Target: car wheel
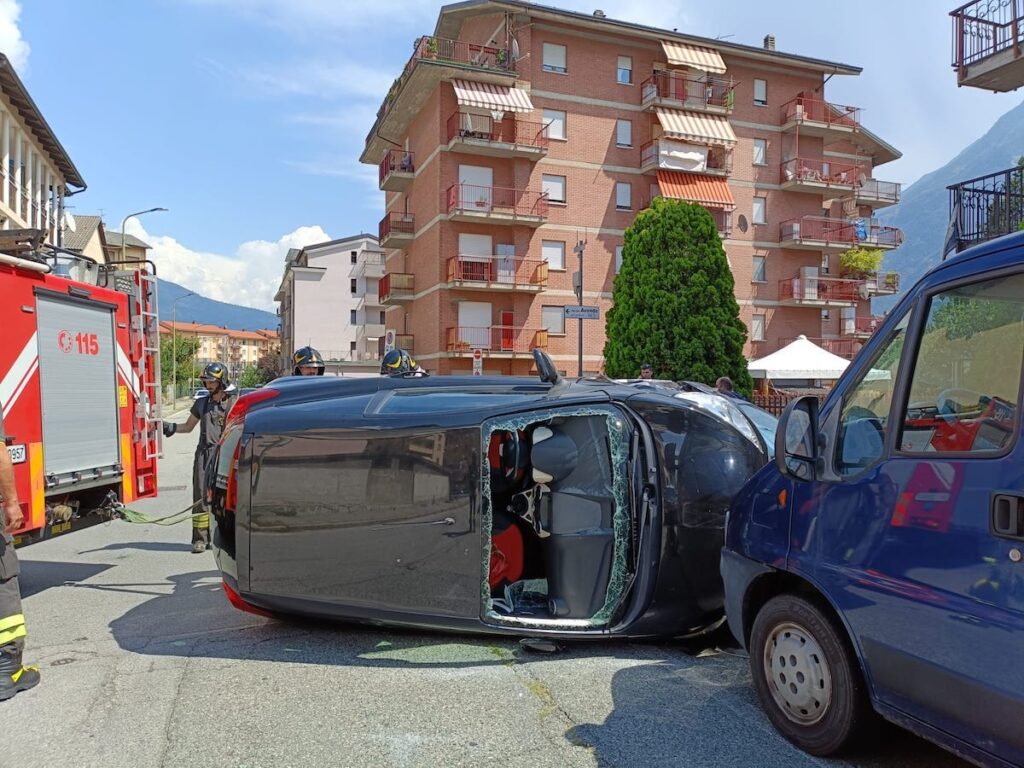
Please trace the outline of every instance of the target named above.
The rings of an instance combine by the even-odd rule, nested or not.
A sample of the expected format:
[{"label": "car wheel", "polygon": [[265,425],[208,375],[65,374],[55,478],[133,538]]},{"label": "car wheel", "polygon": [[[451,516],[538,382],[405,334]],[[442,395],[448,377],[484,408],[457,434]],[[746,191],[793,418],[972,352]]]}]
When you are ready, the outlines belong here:
[{"label": "car wheel", "polygon": [[814,755],[825,756],[841,751],[856,739],[861,744],[876,721],[857,662],[844,637],[829,616],[808,599],[788,594],[772,598],[758,613],[752,629],[749,653],[753,680],[761,705],[778,731],[802,750]]}]

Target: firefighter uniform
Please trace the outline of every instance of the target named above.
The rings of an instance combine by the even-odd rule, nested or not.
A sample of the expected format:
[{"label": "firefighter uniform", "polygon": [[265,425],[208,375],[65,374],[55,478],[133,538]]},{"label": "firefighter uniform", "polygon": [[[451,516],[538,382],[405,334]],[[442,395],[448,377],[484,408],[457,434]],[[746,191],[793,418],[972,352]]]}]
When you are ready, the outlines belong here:
[{"label": "firefighter uniform", "polygon": [[193,528],[192,541],[194,549],[200,541],[206,547],[210,546],[210,529],[209,514],[205,512],[206,494],[206,473],[224,429],[227,415],[235,401],[237,393],[233,391],[226,391],[224,397],[215,401],[213,394],[200,398],[194,402],[190,412],[198,421],[200,429],[193,470],[193,499],[202,502],[196,508],[197,515],[193,517]]},{"label": "firefighter uniform", "polygon": [[[11,536],[3,532],[3,516],[0,514],[0,701],[11,698],[17,693],[35,686],[40,680],[38,668],[22,666],[22,655],[26,630],[20,595],[19,573],[20,567]],[[0,412],[0,450],[6,451],[2,414]]]}]

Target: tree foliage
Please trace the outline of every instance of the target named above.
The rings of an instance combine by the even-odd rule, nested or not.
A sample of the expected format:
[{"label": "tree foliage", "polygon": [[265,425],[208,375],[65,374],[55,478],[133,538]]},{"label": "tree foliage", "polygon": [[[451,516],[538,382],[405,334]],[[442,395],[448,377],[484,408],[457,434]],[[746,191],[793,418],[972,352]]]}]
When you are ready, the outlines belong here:
[{"label": "tree foliage", "polygon": [[244,368],[238,379],[237,385],[241,388],[260,387],[281,375],[280,362],[277,356],[272,354],[262,355],[255,365],[249,365]]},{"label": "tree foliage", "polygon": [[854,277],[864,277],[879,270],[883,259],[883,251],[878,249],[859,246],[842,253],[840,257],[840,265],[843,275]]},{"label": "tree foliage", "polygon": [[198,339],[193,336],[182,335],[162,335],[160,342],[161,382],[162,386],[166,387],[172,385],[172,378],[176,373],[177,382],[187,381],[191,378],[198,376],[195,360],[199,345]]},{"label": "tree foliage", "polygon": [[606,373],[615,378],[637,377],[640,364],[650,362],[657,378],[697,380],[712,385],[719,376],[730,376],[737,390],[749,395],[752,385],[743,351],[747,330],[739,318],[739,308],[734,295],[734,280],[713,217],[700,205],[657,197],[648,209],[640,213],[626,231],[621,268],[613,286],[613,305],[607,316],[607,340],[604,352]]}]

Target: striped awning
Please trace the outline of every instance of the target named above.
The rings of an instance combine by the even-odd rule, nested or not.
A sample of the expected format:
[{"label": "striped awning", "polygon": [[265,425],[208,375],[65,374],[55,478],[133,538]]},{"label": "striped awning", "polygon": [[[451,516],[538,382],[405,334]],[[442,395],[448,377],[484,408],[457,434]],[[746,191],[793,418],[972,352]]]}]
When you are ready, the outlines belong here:
[{"label": "striped awning", "polygon": [[514,112],[532,112],[534,107],[527,91],[509,86],[460,80],[454,80],[453,85],[459,106]]},{"label": "striped awning", "polygon": [[658,108],[656,114],[667,138],[704,143],[734,146],[738,139],[725,116]]},{"label": "striped awning", "polygon": [[701,204],[707,207],[731,210],[736,206],[727,182],[725,179],[684,172],[657,170],[657,179],[660,193],[663,197],[684,200]]},{"label": "striped awning", "polygon": [[714,49],[672,41],[662,41],[663,51],[670,65],[690,67],[714,74],[722,74],[726,73],[726,67],[720,54]]}]

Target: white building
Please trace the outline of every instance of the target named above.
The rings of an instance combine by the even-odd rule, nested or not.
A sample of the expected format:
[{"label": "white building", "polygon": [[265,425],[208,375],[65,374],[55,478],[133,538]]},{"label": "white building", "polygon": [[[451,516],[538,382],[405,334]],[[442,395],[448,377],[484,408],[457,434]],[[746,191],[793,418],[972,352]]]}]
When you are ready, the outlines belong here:
[{"label": "white building", "polygon": [[361,367],[376,373],[379,356],[380,340],[384,335],[384,308],[380,301],[378,283],[383,274],[384,255],[375,236],[365,234],[290,250],[286,256],[284,274],[275,298],[279,305],[282,360],[288,371],[291,367],[291,357],[295,350],[308,345],[315,347],[323,357],[330,372],[358,372]]}]

